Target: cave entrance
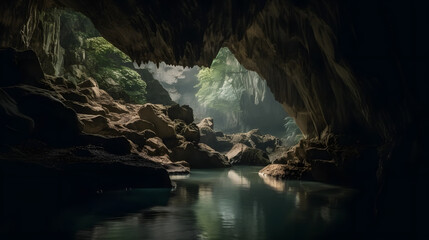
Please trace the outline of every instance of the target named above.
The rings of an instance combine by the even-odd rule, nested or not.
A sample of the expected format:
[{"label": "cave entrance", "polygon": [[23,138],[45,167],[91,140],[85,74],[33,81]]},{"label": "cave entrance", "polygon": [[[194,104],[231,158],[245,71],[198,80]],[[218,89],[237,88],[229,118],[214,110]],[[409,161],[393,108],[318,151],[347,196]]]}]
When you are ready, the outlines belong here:
[{"label": "cave entrance", "polygon": [[[152,62],[140,65],[133,63],[131,59],[101,36],[90,20],[82,14],[69,10],[52,10],[45,13],[43,18],[44,26],[59,25],[59,31],[55,34],[50,34],[51,39],[43,39],[44,46],[40,49],[34,46],[40,58],[45,72],[54,75],[62,75],[66,79],[78,84],[90,78],[94,79],[102,89],[117,101],[136,104],[152,103],[156,104],[171,105],[175,103],[182,105],[189,105],[193,110],[194,118],[196,123],[208,117],[213,118],[215,131],[230,134],[248,132],[255,129],[259,129],[260,134],[269,134],[280,138],[285,146],[293,146],[302,138],[302,134],[294,121],[274,98],[266,83],[256,72],[250,71],[242,66],[228,48],[221,48],[210,66],[201,68],[197,66],[192,67],[174,66],[163,63],[156,64]],[[59,49],[48,55],[46,49]]]},{"label": "cave entrance", "polygon": [[256,72],[250,71],[242,66],[228,48],[224,47],[220,49],[210,67],[202,67],[195,66],[191,68],[187,67],[169,65],[164,63],[156,64],[151,62],[134,67],[147,70],[168,92],[172,100],[181,105],[188,105],[193,109],[196,122],[208,117],[212,118],[214,122],[214,130],[230,134],[250,131],[256,129],[263,134],[269,134],[281,138],[284,144],[288,146],[293,146],[302,138],[302,134],[292,117],[288,116],[281,105],[275,100],[273,95],[266,83]]},{"label": "cave entrance", "polygon": [[[119,237],[130,232],[129,223],[141,218],[132,232],[144,234],[157,237],[161,231],[165,238],[174,238],[181,234],[184,239],[209,238],[226,238],[237,235],[241,239],[270,238],[293,232],[284,230],[298,225],[305,237],[310,227],[316,235],[325,231],[314,228],[330,224],[330,229],[344,229],[341,218],[335,215],[338,210],[337,202],[338,189],[316,183],[303,185],[299,182],[284,182],[258,175],[260,169],[277,159],[284,161],[292,160],[297,164],[285,171],[294,170],[293,174],[302,174],[310,169],[301,162],[296,162],[293,155],[281,156],[288,148],[281,145],[278,137],[284,137],[293,146],[302,135],[296,125],[275,100],[265,82],[255,73],[245,69],[227,48],[222,48],[209,68],[170,66],[162,62],[159,67],[152,62],[136,68],[130,58],[103,38],[88,19],[80,14],[65,10],[52,10],[41,14],[38,28],[30,46],[38,56],[31,59],[41,75],[30,87],[14,86],[40,102],[17,94],[9,101],[16,110],[26,110],[39,134],[30,137],[42,141],[45,148],[40,153],[32,149],[26,156],[39,166],[30,168],[30,172],[47,180],[30,186],[31,191],[17,187],[5,188],[38,194],[9,200],[34,199],[37,206],[30,205],[29,210],[43,209],[43,213],[27,211],[9,211],[18,222],[28,216],[48,215],[56,223],[38,227],[58,232],[52,226],[81,226],[61,219],[56,213],[77,212],[71,219],[76,224],[83,219],[95,219],[88,223],[92,229],[70,229],[70,233],[85,237],[103,234],[119,228]],[[78,199],[81,192],[101,195],[95,201],[76,209],[58,210],[57,206],[69,206],[60,202],[72,196]],[[169,189],[172,185],[168,174],[183,176],[190,173],[191,168],[194,174],[188,180],[178,181],[173,193]],[[87,216],[86,211],[97,206],[97,215]],[[129,188],[153,188],[162,187],[167,189],[142,191]],[[49,158],[55,158],[58,168],[53,169]],[[13,168],[20,170],[29,168],[25,163]],[[29,203],[21,203],[9,209],[19,209]],[[278,221],[288,214],[292,216],[288,221]],[[13,106],[14,101],[22,104],[24,108]],[[56,183],[47,189],[45,182]],[[15,212],[25,213],[25,216],[15,216]],[[61,146],[58,135],[65,139]],[[326,194],[320,194],[320,190],[328,190]],[[115,215],[115,222],[111,222],[111,215]],[[67,173],[66,178],[56,178]],[[21,177],[31,182],[33,178]],[[232,165],[258,165],[254,166],[236,166]],[[125,191],[107,192],[120,189]],[[43,70],[39,69],[39,59]],[[59,201],[52,196],[60,196]],[[344,190],[346,196],[350,191]]]},{"label": "cave entrance", "polygon": [[[267,164],[280,157],[292,146],[296,145],[303,136],[292,117],[288,116],[281,104],[276,101],[266,82],[258,74],[243,67],[227,47],[221,48],[209,67],[186,67],[150,62],[139,65],[119,49],[102,37],[89,18],[79,13],[64,9],[51,9],[41,14],[40,24],[30,47],[35,50],[40,59],[43,70],[46,74],[63,77],[65,81],[78,86],[78,93],[75,88],[58,90],[71,93],[61,93],[67,106],[75,110],[83,124],[83,132],[90,134],[99,134],[107,136],[125,136],[138,147],[134,149],[136,153],[147,152],[155,156],[163,156],[168,152],[171,159],[171,150],[184,142],[192,142],[194,146],[200,143],[205,144],[217,151],[224,154],[232,150],[235,145],[243,144],[247,147],[259,149],[265,154],[263,159]],[[185,138],[175,142],[170,140],[176,135]],[[101,92],[85,89],[89,86],[99,88]],[[151,130],[155,134],[147,133],[141,135],[146,130]],[[151,109],[138,110],[141,105]],[[148,103],[161,105],[148,107]],[[149,118],[147,110],[155,116]],[[183,119],[185,124],[175,122]],[[170,119],[165,124],[160,124],[166,119]],[[279,153],[271,158],[273,152]],[[101,100],[93,96],[102,96]],[[201,130],[205,126],[210,129]],[[151,139],[148,145],[146,139]]]}]

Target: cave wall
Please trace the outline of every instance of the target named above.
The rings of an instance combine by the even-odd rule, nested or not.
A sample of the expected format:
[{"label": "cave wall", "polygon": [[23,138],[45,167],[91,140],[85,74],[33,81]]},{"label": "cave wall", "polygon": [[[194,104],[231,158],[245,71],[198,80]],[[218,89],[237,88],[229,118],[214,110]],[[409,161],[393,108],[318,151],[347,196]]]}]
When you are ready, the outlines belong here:
[{"label": "cave wall", "polygon": [[[384,227],[393,229],[410,228],[415,222],[400,227],[400,222],[407,221],[416,216],[425,216],[413,207],[413,201],[421,196],[419,189],[427,189],[424,179],[428,169],[426,157],[422,150],[427,144],[428,128],[424,117],[428,111],[427,82],[428,49],[426,32],[428,3],[421,1],[354,0],[224,1],[124,1],[108,0],[98,1],[68,0],[36,1],[25,0],[16,1],[1,1],[0,33],[2,46],[25,47],[32,35],[37,9],[58,6],[68,7],[87,15],[105,38],[138,62],[143,61],[164,62],[171,64],[209,66],[221,46],[227,46],[247,69],[255,71],[266,80],[276,98],[296,121],[308,138],[329,139],[330,135],[345,136],[341,144],[365,144],[377,146],[379,157],[370,160],[378,166],[367,171],[377,171],[378,182],[368,181],[369,186],[378,184],[377,188],[367,187],[377,195],[378,213],[386,219],[405,219]],[[395,190],[397,186],[406,192],[398,196]],[[408,208],[395,209],[396,204],[408,205]],[[373,167],[364,164],[361,168]]]},{"label": "cave wall", "polygon": [[[381,79],[373,81],[369,80],[378,75],[379,71],[370,72],[369,76],[352,65],[354,57],[363,58],[374,55],[369,49],[382,51],[374,54],[390,58],[391,54],[383,51],[388,44],[378,41],[362,42],[360,38],[366,37],[367,27],[371,33],[378,34],[377,38],[388,40],[385,25],[378,14],[398,11],[381,1],[377,3],[345,1],[225,1],[221,3],[213,1],[150,2],[144,3],[133,1],[122,3],[107,0],[96,3],[72,0],[57,0],[56,4],[70,7],[83,13],[89,17],[103,36],[138,62],[148,60],[188,66],[199,65],[208,66],[221,46],[228,46],[243,65],[248,69],[256,71],[267,81],[277,100],[283,104],[287,112],[296,118],[296,122],[308,137],[321,137],[329,133],[342,134],[362,138],[373,135],[389,138],[401,122],[390,124],[399,117],[391,114],[387,107],[390,103],[372,104],[380,99],[389,103],[390,98],[381,98],[379,92],[396,90],[396,86],[384,90]],[[372,15],[366,15],[367,9],[378,8]],[[398,99],[391,99],[396,101],[392,106],[401,106]],[[109,13],[100,15],[99,8]],[[348,9],[357,9],[349,15]],[[375,28],[383,29],[380,34]],[[357,46],[363,43],[369,46]]]}]

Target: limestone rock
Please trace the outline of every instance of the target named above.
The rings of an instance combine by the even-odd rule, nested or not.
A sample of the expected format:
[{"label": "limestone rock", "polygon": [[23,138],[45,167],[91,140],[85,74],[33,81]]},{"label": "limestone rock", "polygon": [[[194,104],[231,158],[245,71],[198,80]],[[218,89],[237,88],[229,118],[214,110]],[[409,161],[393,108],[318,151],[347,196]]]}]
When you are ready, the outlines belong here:
[{"label": "limestone rock", "polygon": [[99,87],[97,82],[92,78],[87,78],[87,79],[77,85],[81,88],[91,88],[95,87],[97,88]]},{"label": "limestone rock", "polygon": [[271,164],[259,171],[260,174],[280,179],[295,180],[312,180],[311,172],[311,168],[307,167],[303,168],[304,167],[299,167],[286,164]]},{"label": "limestone rock", "polygon": [[190,124],[194,122],[193,112],[192,108],[191,108],[187,105],[180,106],[178,103],[167,108],[167,114],[170,119],[174,120],[178,119],[183,120],[186,124]]},{"label": "limestone rock", "polygon": [[[156,187],[171,188],[171,183],[167,171],[158,163],[134,154],[130,154],[119,156],[106,152],[103,148],[92,146],[82,146],[78,147],[57,149],[40,149],[34,148],[30,157],[23,155],[0,155],[0,169],[9,169],[2,172],[2,184],[17,184],[10,182],[19,179],[25,183],[23,186],[30,186],[44,193],[51,191],[57,192],[58,188],[65,190],[63,193],[71,194],[66,196],[74,199],[82,197],[87,194],[94,195],[100,190],[123,190],[127,188],[150,187]],[[41,178],[45,181],[40,183]]]},{"label": "limestone rock", "polygon": [[229,166],[228,160],[222,155],[206,145],[201,143],[197,145],[190,142],[184,142],[183,144],[172,149],[172,153],[169,157],[174,161],[184,161],[188,162],[191,168],[218,168],[225,167]]},{"label": "limestone rock", "polygon": [[8,94],[14,98],[17,103],[19,111],[28,116],[34,121],[34,127],[33,136],[55,146],[60,146],[74,144],[78,141],[82,126],[82,124],[73,110],[67,107],[59,100],[53,97],[49,91],[29,86],[22,85],[18,87],[11,87],[6,90]]},{"label": "limestone rock", "polygon": [[128,113],[128,109],[123,105],[113,101],[109,102],[108,102],[102,101],[104,102],[100,102],[101,105],[109,111],[115,113],[120,113],[118,114],[124,113]]},{"label": "limestone rock", "polygon": [[154,124],[145,120],[139,119],[132,119],[132,120],[128,122],[125,126],[127,128],[133,130],[139,131],[150,130],[154,131],[156,130]]},{"label": "limestone rock", "polygon": [[77,91],[73,90],[65,90],[67,91],[63,91],[59,92],[63,97],[64,98],[70,101],[72,101],[82,103],[88,103],[89,101],[88,97],[81,93]]},{"label": "limestone rock", "polygon": [[259,149],[251,148],[243,144],[239,143],[233,146],[233,147],[226,155],[232,165],[259,165],[264,166],[270,164],[270,161],[268,156],[267,153]]},{"label": "limestone rock", "polygon": [[79,118],[80,120],[83,124],[83,131],[87,133],[89,133],[96,134],[109,127],[108,125],[108,121],[106,117],[99,115],[95,115],[79,114]]},{"label": "limestone rock", "polygon": [[153,137],[148,139],[147,138],[145,145],[146,145],[145,147],[148,151],[149,155],[155,156],[156,155],[158,156],[168,154],[171,152],[165,145],[162,140],[158,137]]},{"label": "limestone rock", "polygon": [[174,121],[175,127],[175,129],[176,133],[181,135],[188,141],[198,143],[200,140],[200,132],[196,124],[192,123],[188,125],[186,125],[184,121],[175,119],[177,120]]},{"label": "limestone rock", "polygon": [[162,111],[161,107],[158,106],[153,104],[146,104],[142,106],[138,112],[138,114],[142,120],[145,120],[154,124],[156,134],[161,138],[175,138],[176,134],[173,123]]},{"label": "limestone rock", "polygon": [[64,103],[69,107],[76,111],[78,113],[83,114],[102,115],[104,115],[103,116],[107,114],[106,110],[104,108],[97,104],[82,103],[71,101],[65,101]]},{"label": "limestone rock", "polygon": [[211,129],[212,130],[214,130],[214,127],[213,118],[212,118],[208,117],[210,118],[205,118],[200,121],[197,125],[200,129],[205,128],[203,127],[207,127]]}]

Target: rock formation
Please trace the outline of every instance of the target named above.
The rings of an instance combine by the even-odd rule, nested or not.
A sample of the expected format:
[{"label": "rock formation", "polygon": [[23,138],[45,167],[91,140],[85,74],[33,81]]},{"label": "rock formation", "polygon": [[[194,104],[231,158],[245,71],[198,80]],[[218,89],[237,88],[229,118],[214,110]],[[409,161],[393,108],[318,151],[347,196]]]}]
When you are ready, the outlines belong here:
[{"label": "rock formation", "polygon": [[[332,159],[306,160],[318,170],[317,176],[329,182],[323,175],[332,171],[339,176],[350,176],[355,179],[339,179],[341,183],[350,182],[367,194],[366,210],[377,215],[377,223],[389,223],[377,225],[380,235],[387,231],[403,229],[402,222],[415,222],[416,214],[410,214],[407,208],[396,208],[400,205],[412,206],[416,201],[412,196],[423,197],[420,192],[412,189],[425,189],[427,163],[422,150],[427,144],[428,130],[424,118],[428,110],[427,85],[425,70],[427,63],[425,55],[428,51],[424,31],[427,22],[423,16],[427,8],[425,1],[390,1],[318,0],[298,1],[294,0],[240,1],[123,1],[104,0],[102,5],[95,1],[69,0],[35,1],[25,0],[19,1],[5,0],[0,5],[0,46],[11,46],[22,49],[28,47],[35,29],[37,17],[40,11],[56,7],[67,7],[87,15],[105,38],[138,62],[151,60],[156,63],[163,61],[169,64],[208,66],[222,45],[227,46],[245,68],[255,71],[265,79],[276,98],[296,121],[309,143],[304,148],[314,145],[319,149],[309,155],[324,156],[319,150],[326,148]],[[404,186],[402,195],[397,194],[397,186]],[[60,105],[41,97],[53,106]],[[1,82],[11,81],[2,77]],[[413,231],[409,225],[405,231]],[[82,107],[91,111],[99,110]]]}]

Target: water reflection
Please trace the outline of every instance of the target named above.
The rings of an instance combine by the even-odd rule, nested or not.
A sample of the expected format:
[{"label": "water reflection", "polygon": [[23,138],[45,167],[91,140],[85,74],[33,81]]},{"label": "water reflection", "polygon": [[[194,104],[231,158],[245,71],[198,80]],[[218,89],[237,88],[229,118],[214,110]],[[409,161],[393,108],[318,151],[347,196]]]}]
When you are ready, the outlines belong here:
[{"label": "water reflection", "polygon": [[194,171],[188,178],[174,180],[176,184],[175,190],[134,190],[102,194],[92,201],[74,208],[61,211],[61,217],[56,217],[59,226],[67,226],[67,233],[73,239],[89,239],[93,240],[112,239],[250,239],[317,239],[338,237],[338,230],[349,232],[352,226],[353,212],[349,207],[354,194],[351,190],[314,182],[280,181],[258,175],[259,167],[242,167],[233,169]]},{"label": "water reflection", "polygon": [[229,179],[230,179],[232,183],[238,186],[240,186],[246,188],[250,188],[250,181],[246,178],[238,173],[234,170],[229,170],[227,175]]},{"label": "water reflection", "polygon": [[353,219],[348,207],[354,194],[351,190],[319,183],[292,181],[282,181],[257,175],[259,168],[251,167],[242,167],[222,170],[194,171],[189,178],[175,180],[177,187],[171,194],[167,205],[144,209],[124,217],[100,221],[93,229],[80,230],[77,235],[79,239],[225,239],[316,239],[337,236],[338,230],[348,232],[352,226],[349,219]]}]

